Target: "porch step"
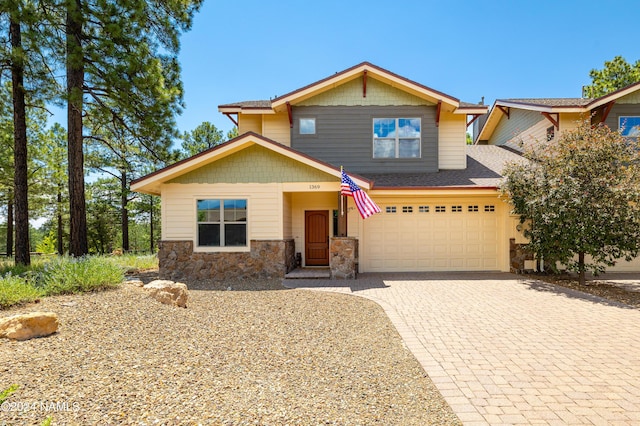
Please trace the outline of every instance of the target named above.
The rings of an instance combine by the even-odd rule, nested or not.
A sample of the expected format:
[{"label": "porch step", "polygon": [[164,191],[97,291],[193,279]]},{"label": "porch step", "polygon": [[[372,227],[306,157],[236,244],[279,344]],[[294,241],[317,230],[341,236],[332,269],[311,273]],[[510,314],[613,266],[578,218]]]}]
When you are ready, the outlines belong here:
[{"label": "porch step", "polygon": [[285,275],[285,279],[331,279],[331,274],[329,268],[297,268],[290,272]]}]

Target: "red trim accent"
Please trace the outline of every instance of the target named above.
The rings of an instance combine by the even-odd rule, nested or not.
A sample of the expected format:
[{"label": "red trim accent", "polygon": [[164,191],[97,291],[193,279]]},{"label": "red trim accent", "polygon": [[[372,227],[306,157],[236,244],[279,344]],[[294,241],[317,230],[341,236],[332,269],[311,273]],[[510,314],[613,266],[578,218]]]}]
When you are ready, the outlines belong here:
[{"label": "red trim accent", "polygon": [[441,112],[442,101],[438,101],[436,115],[436,123],[435,121],[436,127],[439,127],[440,114]]},{"label": "red trim accent", "polygon": [[366,98],[367,80],[367,70],[364,70],[363,73],[363,98]]},{"label": "red trim accent", "polygon": [[[555,113],[541,112],[541,114],[551,122],[555,127],[555,128],[559,130],[559,113]],[[555,119],[552,116],[552,114],[556,116]]]},{"label": "red trim accent", "polygon": [[456,98],[406,78],[382,68],[367,62],[363,62],[361,63],[323,79],[317,81],[308,85],[273,99],[272,102],[276,102],[281,99],[283,99],[322,83],[348,73],[353,70],[362,67],[395,77],[409,84],[412,84],[438,95],[446,98],[456,103],[460,103],[460,100]]},{"label": "red trim accent", "polygon": [[615,103],[615,99],[607,104],[606,105],[604,109],[602,118],[601,119],[600,123],[604,123],[604,122],[607,118],[612,108]]},{"label": "red trim accent", "polygon": [[507,119],[510,119],[510,107],[506,107],[506,108],[500,105],[496,105],[496,107],[504,113],[507,117]]},{"label": "red trim accent", "polygon": [[439,187],[427,186],[423,186],[391,187],[379,187],[374,185],[370,190],[496,190],[499,188],[496,186],[476,186],[472,187],[466,186],[445,186]]},{"label": "red trim accent", "polygon": [[469,121],[467,123],[467,127],[468,127],[476,121],[481,115],[482,114],[476,114],[472,115],[473,118]]},{"label": "red trim accent", "polygon": [[[234,123],[237,128],[238,125],[238,121],[231,116],[231,113],[224,113],[224,115],[225,115]],[[236,114],[237,116],[237,113]]]},{"label": "red trim accent", "polygon": [[289,102],[286,102],[287,110],[290,126],[290,128],[293,128],[292,111],[291,106]]},{"label": "red trim accent", "polygon": [[[258,134],[250,131],[239,136],[233,139],[211,148],[186,159],[177,162],[132,181],[131,184],[136,184],[149,178],[159,174],[200,157],[247,138],[252,137],[258,139],[295,154],[321,165],[337,171],[338,173],[342,172],[340,168],[326,162],[322,161],[275,141]],[[371,188],[373,185],[373,181],[354,173],[349,173],[350,177],[355,178],[368,183]]]}]

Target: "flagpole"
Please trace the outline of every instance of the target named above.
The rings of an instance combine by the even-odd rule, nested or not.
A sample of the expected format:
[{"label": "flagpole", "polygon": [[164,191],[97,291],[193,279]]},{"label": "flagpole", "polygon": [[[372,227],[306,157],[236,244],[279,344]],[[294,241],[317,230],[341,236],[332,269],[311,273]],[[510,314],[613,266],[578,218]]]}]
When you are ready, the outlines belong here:
[{"label": "flagpole", "polygon": [[[344,197],[340,192],[340,200],[341,204],[340,208],[341,212],[341,216],[344,216]],[[342,164],[340,167],[341,180],[342,180],[343,168]]]}]

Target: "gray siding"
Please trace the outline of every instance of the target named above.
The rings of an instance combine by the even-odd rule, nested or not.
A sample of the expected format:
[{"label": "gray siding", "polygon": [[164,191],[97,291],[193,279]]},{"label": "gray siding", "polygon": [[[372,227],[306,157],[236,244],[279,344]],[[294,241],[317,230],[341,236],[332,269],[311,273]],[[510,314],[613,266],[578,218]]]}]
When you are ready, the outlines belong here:
[{"label": "gray siding", "polygon": [[[360,174],[375,173],[420,172],[434,172],[438,170],[438,133],[435,124],[436,106],[399,106],[395,107],[379,106],[307,106],[292,108],[293,124],[291,135],[291,147],[338,167],[342,165],[348,171]],[[421,159],[373,159],[373,118],[409,118],[420,117],[422,138]],[[299,135],[298,118],[316,118],[316,135]]]},{"label": "gray siding", "polygon": [[605,122],[608,127],[613,130],[619,130],[619,116],[640,116],[640,104],[614,104]]},{"label": "gray siding", "polygon": [[503,145],[515,138],[518,140],[522,133],[534,125],[545,119],[540,112],[510,108],[510,119],[500,111],[499,114],[503,114],[499,123],[496,127],[491,138],[488,142],[492,145]]}]

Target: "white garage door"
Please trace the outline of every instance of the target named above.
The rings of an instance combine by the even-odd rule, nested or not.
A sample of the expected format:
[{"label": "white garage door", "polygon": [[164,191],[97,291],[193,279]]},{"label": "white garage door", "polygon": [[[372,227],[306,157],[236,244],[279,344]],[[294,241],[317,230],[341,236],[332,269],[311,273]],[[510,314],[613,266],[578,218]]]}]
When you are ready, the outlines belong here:
[{"label": "white garage door", "polygon": [[431,203],[397,203],[389,204],[379,203],[383,213],[374,215],[364,221],[364,237],[362,242],[360,258],[360,270],[364,272],[405,271],[457,271],[498,270],[498,216],[495,204],[447,202]]}]

